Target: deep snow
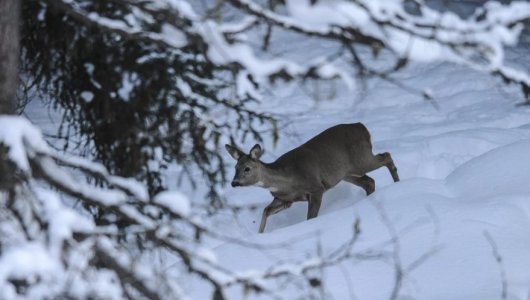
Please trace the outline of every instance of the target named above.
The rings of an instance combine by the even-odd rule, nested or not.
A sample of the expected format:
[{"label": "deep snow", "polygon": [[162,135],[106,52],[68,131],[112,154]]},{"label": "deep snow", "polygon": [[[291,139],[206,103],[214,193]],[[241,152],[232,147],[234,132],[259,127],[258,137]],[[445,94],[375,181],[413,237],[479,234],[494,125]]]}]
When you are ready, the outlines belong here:
[{"label": "deep snow", "polygon": [[[300,236],[313,236],[301,242],[294,243],[287,249],[278,249],[269,251],[246,249],[233,245],[223,245],[217,249],[218,259],[234,270],[260,269],[272,264],[277,260],[301,259],[306,252],[315,252],[317,241],[323,245],[324,251],[332,251],[351,236],[353,220],[358,216],[361,220],[362,236],[356,247],[360,253],[369,248],[394,250],[393,245],[385,242],[391,239],[390,231],[382,216],[387,216],[399,236],[399,257],[402,265],[405,269],[426,253],[431,253],[424,262],[406,274],[401,295],[419,299],[501,299],[501,268],[505,268],[508,290],[508,299],[527,299],[530,285],[530,255],[528,251],[530,244],[530,202],[530,160],[526,157],[530,146],[530,140],[524,140],[496,148],[463,164],[444,179],[409,178],[398,183],[385,186],[366,199],[356,193],[350,198],[359,201],[340,210],[325,209],[319,218],[284,227],[262,235],[252,235],[248,239],[265,244],[293,240]],[[389,297],[393,283],[393,263],[377,261],[347,261],[326,271],[326,290],[333,299],[351,299],[349,285],[357,299],[385,299]],[[502,264],[497,263],[486,235],[491,236],[502,259]],[[234,291],[234,297],[242,295]],[[326,199],[332,202],[339,199]]]},{"label": "deep snow", "polygon": [[[230,204],[257,204],[259,209],[245,211],[236,216],[221,214],[209,220],[219,229],[241,238],[266,245],[285,243],[290,246],[279,249],[251,249],[238,245],[213,243],[218,261],[235,271],[263,271],[287,261],[298,261],[317,255],[318,244],[322,245],[324,254],[336,249],[350,239],[355,218],[360,218],[362,234],[355,247],[360,254],[367,250],[397,252],[396,256],[406,273],[399,294],[399,299],[502,299],[504,288],[507,299],[527,299],[530,292],[530,222],[530,116],[530,107],[517,106],[523,99],[516,87],[505,86],[496,79],[466,68],[444,63],[412,64],[397,76],[401,81],[417,89],[429,89],[436,98],[432,103],[382,80],[372,80],[352,91],[338,84],[336,99],[314,102],[296,85],[270,90],[259,109],[282,114],[284,122],[284,134],[276,149],[266,142],[263,160],[269,162],[330,126],[340,123],[363,122],[372,133],[374,152],[391,151],[402,181],[395,184],[385,168],[369,173],[376,181],[376,192],[368,198],[359,187],[344,183],[327,192],[318,218],[305,221],[306,203],[297,203],[289,209],[269,218],[265,234],[256,234],[262,209],[272,198],[266,190],[258,188],[225,188],[225,194]],[[328,299],[389,299],[395,282],[395,259],[363,260],[350,260],[324,271],[324,296]],[[198,299],[208,295],[209,290],[192,285],[188,291]],[[290,300],[300,293],[293,286],[281,290],[280,294]],[[249,297],[235,287],[230,295],[230,299],[259,298],[256,294]],[[521,64],[528,65],[528,60],[515,51],[509,54]],[[321,99],[332,88],[330,83],[320,83]],[[249,141],[241,147],[247,152],[255,142]],[[397,232],[398,245],[391,243],[393,231]]]}]

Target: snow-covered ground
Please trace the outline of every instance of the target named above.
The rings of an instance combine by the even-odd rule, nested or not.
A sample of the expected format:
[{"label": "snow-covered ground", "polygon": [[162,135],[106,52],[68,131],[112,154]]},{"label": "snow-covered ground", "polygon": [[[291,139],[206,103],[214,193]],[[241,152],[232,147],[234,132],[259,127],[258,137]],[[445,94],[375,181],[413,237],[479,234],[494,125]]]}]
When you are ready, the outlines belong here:
[{"label": "snow-covered ground", "polygon": [[[385,168],[369,173],[376,181],[376,192],[369,197],[358,187],[344,182],[327,192],[318,218],[306,221],[307,204],[298,202],[291,208],[269,218],[265,234],[257,234],[262,208],[272,200],[268,191],[258,188],[226,188],[225,193],[229,203],[238,205],[257,204],[259,209],[245,211],[234,217],[228,214],[211,217],[217,228],[240,238],[265,245],[282,244],[289,246],[269,249],[255,249],[233,244],[214,244],[218,260],[234,271],[262,271],[286,261],[302,261],[308,257],[331,253],[350,239],[356,217],[361,221],[361,234],[354,247],[355,253],[394,253],[389,257],[355,259],[347,260],[324,271],[324,298],[329,299],[389,299],[396,282],[396,268],[404,272],[398,299],[528,299],[530,292],[530,160],[530,107],[515,105],[523,101],[518,89],[502,85],[498,80],[466,68],[440,63],[411,65],[397,76],[401,82],[420,90],[429,89],[437,99],[432,103],[382,80],[373,80],[353,91],[337,85],[336,99],[314,102],[296,84],[270,91],[259,108],[281,114],[284,122],[283,136],[276,148],[266,143],[263,160],[269,162],[330,126],[340,123],[363,122],[371,131],[376,153],[386,151],[391,152],[402,181],[394,184]],[[278,293],[292,300],[298,295],[295,286],[280,289]],[[211,292],[190,284],[190,292],[199,299]],[[247,299],[243,291],[233,289],[230,299]],[[325,99],[330,83],[320,83],[321,98]],[[528,65],[528,60],[522,56],[513,58],[522,65]],[[248,151],[254,142],[248,141],[242,148]]]}]

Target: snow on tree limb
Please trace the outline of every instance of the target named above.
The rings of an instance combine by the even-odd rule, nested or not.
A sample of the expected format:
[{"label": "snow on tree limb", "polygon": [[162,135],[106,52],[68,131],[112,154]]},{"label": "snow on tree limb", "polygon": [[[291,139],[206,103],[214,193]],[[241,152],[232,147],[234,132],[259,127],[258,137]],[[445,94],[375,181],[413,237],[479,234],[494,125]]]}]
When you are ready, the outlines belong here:
[{"label": "snow on tree limb", "polygon": [[480,9],[470,18],[464,19],[451,12],[440,12],[419,3],[418,12],[413,14],[406,11],[402,1],[382,1],[366,0],[342,1],[285,1],[287,13],[280,15],[249,0],[228,0],[235,6],[265,22],[302,34],[332,40],[344,45],[364,44],[376,49],[383,47],[395,53],[398,58],[429,62],[434,61],[448,61],[466,65],[501,77],[507,82],[520,84],[527,99],[530,95],[530,78],[522,71],[516,71],[504,65],[504,48],[516,44],[525,22],[530,21],[530,4],[525,2],[515,2],[505,5],[494,2],[490,2]]},{"label": "snow on tree limb", "polygon": [[[0,117],[0,128],[5,129],[0,131],[0,141],[2,141],[9,146],[8,157],[16,164],[18,168],[25,172],[30,172],[30,166],[26,151],[26,144],[30,144],[33,150],[45,153],[49,152],[49,147],[40,134],[40,130],[33,126],[27,119],[16,116],[6,116],[4,115]],[[4,130],[8,128],[10,130]]]},{"label": "snow on tree limb", "polygon": [[[493,2],[486,4],[469,17],[464,19],[451,12],[439,12],[417,1],[415,12],[408,12],[402,1],[370,0],[340,1],[284,1],[285,8],[281,14],[250,0],[228,0],[230,4],[247,15],[239,21],[217,23],[196,13],[187,1],[128,1],[121,3],[134,8],[134,13],[123,19],[106,16],[81,8],[82,1],[46,0],[51,4],[60,7],[70,16],[128,38],[159,43],[175,48],[194,46],[203,49],[205,58],[221,66],[230,66],[235,70],[249,74],[252,80],[241,77],[236,84],[245,86],[241,90],[252,88],[247,94],[256,95],[253,84],[244,81],[261,83],[265,80],[304,78],[341,78],[349,87],[353,87],[352,76],[329,61],[310,61],[302,63],[284,58],[260,58],[252,47],[242,39],[237,39],[259,23],[264,23],[303,35],[334,41],[341,45],[363,45],[373,48],[376,52],[382,49],[388,49],[396,55],[397,59],[406,62],[412,60],[428,62],[433,61],[448,61],[466,65],[501,77],[508,82],[519,84],[525,93],[530,89],[530,81],[527,75],[523,76],[519,72],[509,71],[505,65],[504,48],[515,44],[525,22],[530,21],[530,4],[525,2],[515,2],[505,5]],[[152,27],[155,22],[159,22],[156,31]],[[160,16],[165,16],[164,21],[160,22]]]},{"label": "snow on tree limb", "polygon": [[[120,35],[126,38],[160,43],[173,48],[181,48],[193,45],[205,49],[204,54],[206,58],[219,65],[231,66],[249,73],[255,81],[261,82],[278,78],[289,80],[296,78],[322,78],[326,79],[341,78],[351,87],[352,78],[346,72],[339,70],[330,62],[321,60],[303,65],[287,59],[262,59],[257,56],[251,46],[241,42],[235,42],[228,39],[226,35],[248,29],[256,20],[252,18],[244,18],[241,22],[226,24],[218,24],[210,20],[203,20],[194,13],[188,3],[184,1],[145,1],[141,3],[133,1],[125,3],[136,8],[136,13],[126,20],[115,19],[82,9],[79,4],[84,1],[45,0],[65,11],[70,16],[80,21]],[[150,30],[148,25],[153,22],[159,14],[171,16],[161,23],[159,31]],[[237,84],[243,84],[248,88],[254,85],[246,82],[251,80],[241,77]],[[254,91],[248,91],[250,95],[258,94]]]}]

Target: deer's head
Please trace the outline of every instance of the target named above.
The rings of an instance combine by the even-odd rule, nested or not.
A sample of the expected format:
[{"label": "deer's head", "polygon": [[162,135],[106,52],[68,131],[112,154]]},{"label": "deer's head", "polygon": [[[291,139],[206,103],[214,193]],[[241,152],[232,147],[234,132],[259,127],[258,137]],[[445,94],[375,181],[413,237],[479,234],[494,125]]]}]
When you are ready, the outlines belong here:
[{"label": "deer's head", "polygon": [[261,146],[257,144],[250,150],[249,154],[245,154],[245,153],[234,146],[226,144],[225,147],[230,155],[237,161],[235,168],[235,175],[233,180],[231,184],[233,187],[240,186],[245,186],[260,185],[261,176],[261,172],[262,162],[259,161],[259,159],[263,153]]}]

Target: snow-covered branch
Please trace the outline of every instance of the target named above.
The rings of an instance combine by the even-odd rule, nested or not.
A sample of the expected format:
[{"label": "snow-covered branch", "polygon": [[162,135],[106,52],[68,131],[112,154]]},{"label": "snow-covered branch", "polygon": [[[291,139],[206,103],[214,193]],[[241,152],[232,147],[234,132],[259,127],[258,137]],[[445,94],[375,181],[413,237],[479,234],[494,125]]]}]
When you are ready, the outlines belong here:
[{"label": "snow-covered branch", "polygon": [[195,13],[188,2],[182,0],[176,1],[129,1],[117,2],[124,6],[129,7],[133,13],[123,17],[105,16],[81,7],[91,6],[83,1],[46,0],[53,6],[57,7],[64,11],[70,16],[84,23],[121,36],[125,38],[160,44],[177,49],[188,47],[194,47],[203,52],[204,58],[220,66],[225,66],[241,74],[236,82],[237,88],[244,95],[257,96],[255,82],[262,83],[266,80],[273,81],[278,78],[289,80],[296,78],[343,78],[347,84],[351,84],[352,79],[343,71],[338,69],[329,62],[319,60],[305,64],[300,64],[291,60],[279,58],[273,59],[262,59],[257,56],[251,46],[243,42],[237,42],[233,40],[234,35],[251,28],[255,20],[246,18],[237,23],[219,24],[211,20],[205,20]]},{"label": "snow-covered branch", "polygon": [[[144,239],[147,249],[149,243],[167,248],[184,262],[189,272],[197,274],[207,279],[215,285],[221,287],[220,280],[212,275],[210,269],[215,267],[211,257],[198,250],[202,247],[193,230],[209,231],[196,220],[189,218],[189,204],[187,199],[177,193],[164,192],[151,200],[147,198],[146,187],[132,180],[109,175],[108,171],[100,165],[80,158],[64,158],[47,147],[38,129],[22,118],[1,116],[0,123],[11,130],[0,130],[0,144],[8,146],[7,156],[2,161],[10,161],[14,167],[24,173],[26,179],[13,188],[14,193],[2,194],[2,204],[10,208],[14,205],[25,205],[26,210],[14,208],[17,212],[13,218],[19,222],[2,221],[0,225],[3,235],[0,245],[3,251],[0,261],[2,294],[1,298],[10,299],[21,293],[36,299],[73,295],[77,298],[101,297],[118,299],[126,295],[140,294],[149,299],[159,299],[172,295],[176,297],[180,294],[179,283],[169,279],[169,272],[160,272],[148,261],[151,251],[130,251],[134,240],[138,243]],[[81,290],[78,285],[65,286],[69,277],[78,274],[106,274],[110,268],[120,284],[105,290],[105,295],[94,294],[98,288]],[[63,203],[55,192],[44,188],[34,180],[38,180],[59,191],[68,198],[102,210],[105,221],[97,221]],[[98,177],[104,181],[104,186],[99,188],[74,178],[66,168],[59,166],[57,162]],[[28,265],[23,259],[5,261],[13,256],[25,256],[27,247],[33,256],[42,259],[37,263]],[[79,255],[86,257],[85,264],[80,266],[77,262],[69,261],[68,257]],[[81,277],[85,285],[98,284],[90,280],[101,280],[93,275],[89,278]],[[24,236],[17,234],[16,227],[23,227]],[[170,219],[165,211],[170,211]]]},{"label": "snow-covered branch", "polygon": [[[297,78],[341,78],[352,88],[352,77],[346,69],[340,68],[330,61],[317,58],[313,61],[299,62],[292,59],[261,57],[247,41],[245,34],[255,34],[252,30],[261,23],[306,36],[335,42],[340,46],[351,47],[357,45],[371,47],[376,54],[385,48],[396,56],[396,65],[404,66],[409,60],[426,62],[439,61],[448,61],[469,66],[502,77],[505,81],[521,85],[526,97],[530,88],[530,77],[524,72],[506,66],[504,48],[516,44],[525,23],[530,19],[530,4],[523,2],[515,2],[505,5],[493,2],[484,5],[468,18],[463,18],[451,12],[441,12],[431,8],[421,2],[415,2],[414,7],[408,7],[401,1],[366,0],[344,1],[284,1],[284,9],[273,10],[250,0],[228,0],[231,5],[244,13],[242,20],[219,23],[197,13],[187,1],[112,1],[129,8],[132,13],[120,17],[100,15],[84,1],[45,0],[52,5],[59,7],[73,18],[127,38],[162,44],[175,49],[190,47],[200,49],[204,58],[220,66],[224,66],[238,73],[236,85],[241,94],[256,96],[256,83],[260,84],[277,79],[290,80]],[[371,76],[387,76],[386,72],[372,72]],[[357,62],[351,58],[344,57],[360,68]],[[266,39],[270,38],[270,26],[268,32]]]},{"label": "snow-covered branch", "polygon": [[[501,77],[508,82],[520,85],[527,99],[529,97],[530,77],[525,72],[505,66],[505,47],[515,45],[524,25],[530,18],[530,4],[523,2],[514,2],[508,5],[490,2],[475,12],[471,17],[464,19],[451,12],[440,12],[430,8],[421,2],[417,2],[413,12],[406,9],[404,3],[399,1],[375,1],[371,0],[339,1],[285,1],[285,14],[279,14],[249,0],[229,0],[233,5],[265,22],[287,30],[310,36],[331,40],[348,47],[355,45],[365,45],[371,47],[376,54],[383,48],[389,50],[396,55],[396,66],[402,67],[410,60],[427,62],[438,61],[448,61],[469,66]],[[370,72],[372,76],[387,77],[385,72]],[[363,69],[358,60],[352,59],[356,66]]]}]

